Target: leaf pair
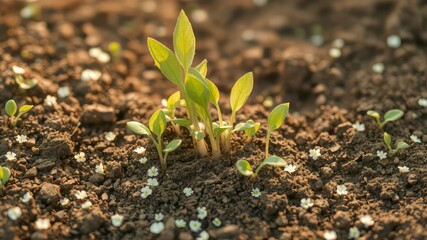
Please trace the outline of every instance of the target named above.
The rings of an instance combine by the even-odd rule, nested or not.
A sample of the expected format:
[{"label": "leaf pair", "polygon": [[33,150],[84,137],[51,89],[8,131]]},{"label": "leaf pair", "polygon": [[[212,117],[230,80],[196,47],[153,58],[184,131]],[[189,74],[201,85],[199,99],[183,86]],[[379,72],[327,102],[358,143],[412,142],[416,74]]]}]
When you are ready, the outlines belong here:
[{"label": "leaf pair", "polygon": [[250,164],[247,160],[241,159],[236,162],[236,167],[239,173],[245,176],[257,176],[260,170],[266,165],[274,166],[279,167],[285,167],[288,163],[283,159],[277,156],[273,155],[264,159],[264,160],[258,167],[255,172],[253,170]]},{"label": "leaf pair", "polygon": [[367,111],[367,115],[371,116],[371,117],[375,118],[380,128],[383,129],[384,125],[389,122],[398,120],[399,119],[404,115],[404,112],[402,110],[398,109],[394,109],[387,111],[384,115],[384,121],[381,121],[381,117],[379,113],[375,111],[371,110]]},{"label": "leaf pair", "polygon": [[267,132],[266,139],[265,157],[268,157],[269,151],[269,145],[271,132],[278,129],[283,123],[289,111],[289,103],[282,103],[274,108],[271,112],[268,117],[268,128]]},{"label": "leaf pair", "polygon": [[8,100],[5,105],[5,111],[7,115],[9,115],[10,122],[12,126],[15,126],[17,122],[23,114],[27,113],[29,111],[33,108],[33,105],[23,105],[18,109],[17,105],[15,101],[11,99],[12,100]]},{"label": "leaf pair", "polygon": [[390,153],[393,154],[399,151],[401,151],[410,147],[410,145],[405,142],[401,141],[399,141],[396,143],[396,147],[394,150],[392,147],[392,139],[390,135],[386,132],[384,132],[384,141],[388,148]]}]

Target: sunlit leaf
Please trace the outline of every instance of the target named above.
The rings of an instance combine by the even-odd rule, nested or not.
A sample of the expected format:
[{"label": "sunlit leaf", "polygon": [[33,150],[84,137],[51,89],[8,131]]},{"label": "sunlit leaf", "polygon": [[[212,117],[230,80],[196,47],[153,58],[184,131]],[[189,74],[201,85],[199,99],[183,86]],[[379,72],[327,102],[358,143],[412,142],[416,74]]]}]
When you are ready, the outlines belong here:
[{"label": "sunlit leaf", "polygon": [[0,179],[2,184],[6,183],[9,180],[11,173],[9,169],[10,168],[4,167],[2,167],[3,175],[1,179]]},{"label": "sunlit leaf", "polygon": [[191,124],[190,120],[186,119],[178,118],[177,119],[173,119],[172,122],[179,125],[180,126],[188,128],[192,125]]},{"label": "sunlit leaf", "polygon": [[253,175],[253,171],[251,166],[249,162],[247,160],[241,159],[236,162],[236,167],[239,173],[245,176],[249,176]]},{"label": "sunlit leaf", "polygon": [[283,123],[288,113],[289,109],[289,103],[284,103],[277,106],[273,109],[268,117],[268,126],[270,131],[273,131],[279,128]]},{"label": "sunlit leaf", "polygon": [[133,121],[131,121],[127,123],[127,128],[133,132],[137,134],[144,135],[151,135],[151,133],[149,129],[143,124],[139,122]]},{"label": "sunlit leaf", "polygon": [[377,119],[381,118],[380,117],[379,113],[375,111],[371,110],[367,111],[367,113],[368,115]]},{"label": "sunlit leaf", "polygon": [[264,160],[262,164],[265,165],[275,166],[282,167],[287,166],[287,162],[283,159],[277,156],[273,155],[271,155]]},{"label": "sunlit leaf", "polygon": [[387,111],[384,116],[384,123],[397,120],[403,116],[404,114],[404,112],[402,110],[398,109],[394,109]]},{"label": "sunlit leaf", "polygon": [[166,147],[163,151],[163,152],[168,153],[175,151],[181,144],[182,142],[183,141],[179,139],[175,139],[168,143]]},{"label": "sunlit leaf", "polygon": [[190,99],[199,105],[203,107],[207,107],[210,97],[209,89],[205,81],[201,79],[195,75],[189,73],[187,79],[185,83],[185,88]]},{"label": "sunlit leaf", "polygon": [[19,109],[19,113],[21,114],[25,113],[29,111],[33,108],[33,105],[22,105]]},{"label": "sunlit leaf", "polygon": [[226,126],[228,125],[222,126],[221,126],[217,123],[215,122],[211,125],[213,125],[214,136],[217,137],[219,136],[225,131],[232,128],[231,126]]},{"label": "sunlit leaf", "polygon": [[237,112],[246,102],[253,89],[253,76],[252,72],[249,72],[244,75],[236,81],[236,82],[232,88],[230,95],[230,102],[231,108],[233,112]]},{"label": "sunlit leaf", "polygon": [[195,53],[196,40],[194,34],[191,24],[188,18],[182,9],[178,18],[173,35],[173,40],[174,50],[178,59],[185,71],[188,71],[192,64]]},{"label": "sunlit leaf", "polygon": [[165,116],[164,112],[160,109],[153,113],[153,114],[150,118],[149,123],[149,127],[152,132],[157,136],[160,137],[163,133],[166,128],[167,122],[166,116]]},{"label": "sunlit leaf", "polygon": [[181,78],[181,69],[180,64],[174,53],[168,48],[161,43],[154,39],[148,38],[147,42],[148,44],[149,51],[151,55],[154,60],[155,64],[161,71],[166,78],[172,82],[180,86],[182,85]]},{"label": "sunlit leaf", "polygon": [[8,115],[12,117],[13,116],[16,114],[17,108],[16,102],[13,100],[8,100],[5,105],[5,110]]},{"label": "sunlit leaf", "polygon": [[203,77],[206,77],[207,73],[207,61],[205,58],[200,64],[195,67],[195,69],[196,69],[200,72]]},{"label": "sunlit leaf", "polygon": [[167,109],[172,110],[174,110],[178,104],[179,104],[181,95],[180,96],[180,91],[178,91],[170,95],[167,101]]}]

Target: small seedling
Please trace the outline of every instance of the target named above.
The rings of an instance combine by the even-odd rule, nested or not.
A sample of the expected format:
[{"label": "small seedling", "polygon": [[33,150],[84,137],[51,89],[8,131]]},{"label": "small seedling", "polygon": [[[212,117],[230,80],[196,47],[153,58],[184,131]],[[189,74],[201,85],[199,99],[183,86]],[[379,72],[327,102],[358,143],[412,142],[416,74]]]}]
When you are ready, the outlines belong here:
[{"label": "small seedling", "polygon": [[166,116],[162,110],[158,110],[150,117],[149,124],[149,129],[144,124],[134,121],[128,122],[127,127],[133,132],[137,134],[144,135],[148,135],[153,142],[156,147],[160,159],[161,165],[163,170],[166,170],[167,166],[167,157],[169,153],[175,151],[180,145],[182,141],[180,139],[176,139],[168,143],[165,149],[163,151],[163,145],[162,134],[166,128],[167,122]]},{"label": "small seedling", "polygon": [[18,108],[16,103],[15,101],[11,99],[12,100],[8,100],[5,105],[5,110],[10,120],[10,124],[12,127],[16,126],[17,123],[21,116],[29,111],[33,108],[33,105],[22,105],[19,109],[18,113],[17,113]]},{"label": "small seedling", "polygon": [[117,61],[119,58],[120,60],[122,48],[120,43],[118,42],[111,42],[108,46],[109,51],[111,56],[112,56],[113,60]]},{"label": "small seedling", "polygon": [[0,189],[9,179],[11,174],[10,169],[6,167],[1,167],[0,165]]},{"label": "small seedling", "polygon": [[384,125],[388,122],[395,121],[401,118],[404,114],[404,113],[402,110],[398,109],[394,109],[387,111],[384,115],[384,121],[381,121],[381,117],[379,113],[375,111],[371,110],[367,111],[367,114],[372,117],[375,118],[380,128],[383,130]]},{"label": "small seedling", "polygon": [[38,80],[35,78],[29,79],[25,79],[23,75],[24,73],[25,75],[25,71],[23,68],[16,66],[12,66],[16,82],[20,88],[25,90],[30,89],[34,87],[38,84]]},{"label": "small seedling", "polygon": [[410,147],[410,145],[403,141],[399,141],[396,143],[396,147],[394,150],[392,147],[392,143],[391,145],[392,140],[390,135],[386,132],[384,132],[384,141],[387,146],[389,150],[389,153],[393,154],[399,151],[406,149]]},{"label": "small seedling", "polygon": [[261,169],[266,165],[274,166],[279,167],[285,167],[288,163],[283,159],[277,156],[273,155],[268,157],[256,168],[255,172],[254,172],[250,164],[247,160],[241,159],[236,162],[236,167],[239,173],[245,176],[247,176],[256,177]]}]

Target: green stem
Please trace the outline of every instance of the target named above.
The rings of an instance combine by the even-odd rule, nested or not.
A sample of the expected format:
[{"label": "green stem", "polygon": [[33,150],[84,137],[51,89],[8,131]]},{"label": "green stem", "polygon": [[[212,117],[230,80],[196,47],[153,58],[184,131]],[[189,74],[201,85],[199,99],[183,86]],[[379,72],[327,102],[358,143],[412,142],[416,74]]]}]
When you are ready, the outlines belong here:
[{"label": "green stem", "polygon": [[265,164],[261,163],[257,168],[254,174],[252,175],[254,176],[258,175],[258,173]]},{"label": "green stem", "polygon": [[266,159],[269,155],[269,149],[270,135],[271,133],[269,129],[267,132],[265,143],[266,141],[265,146],[265,157]]}]

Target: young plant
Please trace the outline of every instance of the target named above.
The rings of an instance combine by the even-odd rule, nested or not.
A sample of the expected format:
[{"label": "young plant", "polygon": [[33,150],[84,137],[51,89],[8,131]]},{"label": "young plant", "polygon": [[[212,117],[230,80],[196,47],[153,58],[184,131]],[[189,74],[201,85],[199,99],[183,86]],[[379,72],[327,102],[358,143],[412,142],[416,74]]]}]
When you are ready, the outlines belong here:
[{"label": "young plant", "polygon": [[401,118],[404,114],[404,113],[402,110],[398,109],[393,109],[388,111],[384,114],[384,121],[381,121],[381,117],[379,113],[375,111],[371,110],[367,111],[367,114],[372,117],[376,119],[376,121],[381,129],[382,131],[384,126],[387,122],[395,121]]},{"label": "young plant", "polygon": [[7,182],[10,177],[11,173],[9,168],[5,167],[1,167],[0,165],[0,188]]},{"label": "young plant", "polygon": [[168,119],[171,123],[174,128],[175,131],[178,136],[181,136],[182,134],[180,129],[180,125],[175,123],[174,121],[177,119],[175,115],[175,111],[180,102],[180,92],[178,91],[170,95],[166,102],[166,109],[164,109],[164,111]]},{"label": "young plant", "polygon": [[120,43],[113,41],[115,42],[111,42],[108,46],[109,51],[111,56],[112,56],[113,60],[116,61],[119,59],[120,59],[121,55],[122,48]]},{"label": "young plant", "polygon": [[152,141],[156,147],[160,160],[161,165],[163,170],[166,170],[167,166],[167,157],[169,153],[175,151],[180,145],[182,141],[179,139],[175,139],[168,143],[163,151],[163,147],[162,134],[166,128],[167,122],[166,116],[162,110],[156,110],[150,118],[149,122],[149,126],[148,128],[143,124],[139,122],[133,121],[127,123],[127,127],[133,132],[137,134],[149,136]]},{"label": "young plant", "polygon": [[239,173],[245,176],[256,176],[262,167],[266,165],[282,167],[286,166],[287,162],[283,159],[275,155],[269,156],[269,144],[271,132],[279,128],[283,123],[289,111],[289,103],[284,103],[275,107],[270,114],[268,118],[268,126],[266,138],[265,159],[258,167],[254,172],[250,164],[247,160],[241,159],[236,162],[236,167]]},{"label": "young plant", "polygon": [[391,145],[392,140],[390,135],[386,132],[384,132],[384,141],[388,148],[390,154],[393,154],[399,151],[406,149],[410,147],[410,145],[403,141],[399,141],[396,143],[396,147],[394,150],[392,147],[392,143]]},{"label": "young plant", "polygon": [[[13,127],[15,127],[18,121],[23,114],[29,111],[33,108],[33,105],[23,105],[18,109],[17,105],[15,101],[11,99],[12,100],[8,100],[5,105],[5,110],[6,112],[9,117],[10,125]],[[18,114],[17,112],[18,110]]]},{"label": "young plant", "polygon": [[38,84],[38,80],[35,78],[29,79],[25,79],[23,75],[24,73],[25,75],[25,71],[23,68],[16,66],[12,66],[13,70],[15,79],[15,81],[18,85],[20,88],[25,90],[30,89],[34,87]]}]

